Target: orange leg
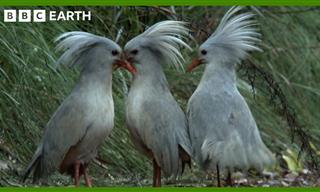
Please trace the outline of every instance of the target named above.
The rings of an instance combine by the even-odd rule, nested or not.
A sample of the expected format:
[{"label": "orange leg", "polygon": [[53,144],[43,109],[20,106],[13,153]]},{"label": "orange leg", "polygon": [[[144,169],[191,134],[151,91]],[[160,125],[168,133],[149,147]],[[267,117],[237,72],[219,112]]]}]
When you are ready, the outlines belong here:
[{"label": "orange leg", "polygon": [[160,165],[159,167],[155,159],[153,159],[153,170],[154,168],[153,172],[154,170],[153,179],[153,187],[161,187],[161,170]]},{"label": "orange leg", "polygon": [[86,169],[86,167],[84,167],[83,170],[84,175],[85,185],[88,187],[92,187],[92,184]]},{"label": "orange leg", "polygon": [[79,185],[79,175],[80,165],[81,165],[79,161],[76,161],[74,164],[74,177],[73,175],[74,179],[74,184],[77,188]]}]

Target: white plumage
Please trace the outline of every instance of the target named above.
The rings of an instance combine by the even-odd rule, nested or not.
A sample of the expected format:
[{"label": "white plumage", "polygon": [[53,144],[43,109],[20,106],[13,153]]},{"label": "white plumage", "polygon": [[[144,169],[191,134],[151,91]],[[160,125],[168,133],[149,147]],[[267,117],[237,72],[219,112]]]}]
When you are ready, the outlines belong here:
[{"label": "white plumage", "polygon": [[189,33],[184,22],[176,21],[163,21],[152,26],[143,33],[134,38],[125,45],[124,51],[127,58],[135,67],[137,71],[134,77],[128,96],[126,106],[126,122],[132,137],[134,143],[138,150],[146,155],[153,160],[154,166],[154,181],[153,186],[160,186],[161,169],[166,176],[176,176],[184,167],[186,163],[190,164],[191,145],[187,131],[187,123],[185,115],[169,90],[166,78],[162,68],[162,64],[167,64],[172,65],[178,68],[182,68],[183,58],[179,50],[180,46],[191,48],[181,39]]},{"label": "white plumage", "polygon": [[229,171],[236,169],[246,170],[250,168],[255,168],[260,171],[266,166],[273,162],[273,155],[265,145],[261,139],[256,123],[245,100],[239,92],[236,86],[236,82],[235,65],[242,60],[248,55],[248,51],[261,50],[257,47],[256,43],[260,41],[260,35],[254,26],[253,13],[245,13],[234,15],[242,8],[238,7],[232,7],[226,14],[221,21],[215,32],[200,46],[199,57],[189,68],[189,71],[201,64],[205,64],[205,70],[200,83],[188,102],[188,115],[189,131],[194,155],[195,159],[200,166],[207,171],[211,171],[217,168],[223,169]]},{"label": "white plumage", "polygon": [[76,64],[82,64],[82,62],[77,62],[80,56],[81,57],[82,56],[84,52],[98,44],[102,45],[106,47],[116,46],[119,50],[121,48],[117,45],[111,40],[107,38],[89,33],[80,31],[75,31],[71,32],[67,32],[62,34],[55,39],[55,42],[58,42],[56,49],[58,51],[62,51],[64,52],[57,61],[56,65],[63,64],[69,67],[73,67]]},{"label": "white plumage", "polygon": [[183,64],[185,62],[184,58],[179,50],[181,46],[192,50],[189,45],[184,42],[182,38],[184,38],[189,34],[189,30],[185,27],[186,23],[181,21],[168,20],[157,23],[153,25],[144,32],[131,40],[126,44],[125,49],[129,49],[133,46],[137,44],[143,47],[144,46],[158,52],[159,56],[163,57],[163,61],[164,63],[172,65],[178,69],[182,70],[184,69]]},{"label": "white plumage", "polygon": [[258,38],[262,35],[256,31],[258,30],[254,27],[257,23],[251,18],[255,15],[249,12],[235,15],[242,7],[233,7],[228,11],[222,19],[219,25],[215,31],[201,46],[202,48],[209,47],[216,51],[215,56],[219,56],[221,60],[235,63],[239,62],[247,56],[247,52],[256,50],[261,51],[261,49],[256,46],[256,43],[262,41]]},{"label": "white plumage", "polygon": [[88,165],[97,153],[97,149],[111,132],[114,124],[114,106],[112,94],[112,77],[113,65],[119,63],[121,48],[114,42],[106,38],[83,32],[69,32],[63,34],[57,38],[58,43],[57,50],[64,51],[57,63],[61,63],[69,66],[80,65],[82,69],[79,79],[69,95],[64,100],[52,116],[45,128],[43,137],[30,163],[25,172],[24,181],[32,173],[34,182],[40,181],[46,183],[49,175],[58,169],[60,173],[69,173],[74,179],[74,183],[77,187],[79,183],[79,177],[84,173],[85,182],[87,186],[92,186],[86,171]]}]

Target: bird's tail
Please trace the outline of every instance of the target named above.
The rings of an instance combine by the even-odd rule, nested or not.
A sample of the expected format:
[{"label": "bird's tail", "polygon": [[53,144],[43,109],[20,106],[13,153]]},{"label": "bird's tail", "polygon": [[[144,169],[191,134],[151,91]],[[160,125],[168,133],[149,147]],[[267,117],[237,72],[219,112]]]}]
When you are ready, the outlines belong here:
[{"label": "bird's tail", "polygon": [[256,22],[252,19],[255,14],[248,12],[236,15],[235,14],[241,10],[241,7],[235,6],[230,9],[224,16],[221,21],[214,33],[208,38],[204,44],[214,49],[214,53],[222,59],[222,60],[237,63],[246,57],[248,51],[258,50],[261,51],[261,49],[256,46],[256,43],[260,41],[260,33],[258,33],[256,27],[255,28]]},{"label": "bird's tail", "polygon": [[253,168],[261,172],[266,167],[271,165],[274,161],[272,153],[266,148],[262,142],[258,142],[253,146],[244,144],[236,131],[234,131],[226,140],[222,141],[218,141],[213,138],[209,138],[205,139],[202,145],[201,149],[203,164],[203,169],[215,170],[217,164],[221,170],[230,170],[228,171],[239,170],[246,171],[251,168]]},{"label": "bird's tail", "polygon": [[23,175],[22,182],[24,183],[31,173],[31,172],[37,168],[39,164],[40,160],[40,158],[42,157],[38,156],[34,158],[33,158],[31,162],[30,162]]},{"label": "bird's tail", "polygon": [[42,150],[41,146],[40,146],[35,153],[31,161],[28,166],[25,170],[22,178],[22,182],[24,183],[30,175],[32,172],[33,174],[33,183],[37,183],[43,176],[44,175],[43,172],[44,169],[42,161],[42,156],[41,152]]},{"label": "bird's tail", "polygon": [[214,170],[218,164],[221,170],[228,169],[233,170],[231,169],[236,168],[244,170],[248,169],[247,164],[248,166],[248,161],[246,155],[244,151],[236,150],[239,149],[245,149],[242,142],[238,135],[234,132],[235,133],[230,135],[229,139],[221,141],[217,140],[214,138],[206,138],[203,143],[201,147],[201,152],[204,169]]}]

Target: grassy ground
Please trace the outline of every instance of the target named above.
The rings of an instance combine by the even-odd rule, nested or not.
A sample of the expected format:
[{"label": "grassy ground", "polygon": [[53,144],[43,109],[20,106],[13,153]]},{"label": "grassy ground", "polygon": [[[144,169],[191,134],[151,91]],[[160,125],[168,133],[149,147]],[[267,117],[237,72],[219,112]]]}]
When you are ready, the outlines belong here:
[{"label": "grassy ground", "polygon": [[[123,45],[132,37],[140,33],[148,26],[163,19],[175,19],[189,21],[194,39],[189,41],[191,46],[195,47],[210,35],[228,7],[70,7],[66,8],[56,7],[45,7],[49,10],[83,9],[92,10],[93,19],[89,22],[10,23],[3,23],[0,17],[0,177],[0,186],[20,185],[18,178],[30,159],[42,135],[43,128],[54,111],[69,92],[78,76],[78,69],[55,68],[54,63],[59,53],[55,53],[53,39],[62,32],[78,30],[86,31],[118,40],[119,45]],[[253,53],[251,57],[240,65],[238,71],[238,86],[251,108],[265,142],[277,156],[277,167],[274,171],[281,178],[285,178],[288,172],[299,176],[306,169],[314,171],[319,162],[320,146],[320,86],[320,58],[320,28],[320,9],[307,7],[246,7],[255,12],[262,35],[262,53]],[[123,113],[124,105],[123,101],[130,82],[130,75],[123,71],[116,71],[113,76],[116,117],[116,123],[113,133],[99,150],[99,157],[103,160],[102,164],[93,163],[90,170],[97,185],[149,185],[151,176],[151,163],[135,150],[130,140],[125,126]],[[188,99],[197,85],[203,70],[199,69],[190,75],[167,68],[166,72],[171,89],[181,106],[185,108]],[[194,168],[183,177],[183,185],[195,183],[206,179],[207,175]],[[52,179],[53,185],[67,185],[71,183],[68,178],[57,174]],[[190,60],[190,53],[185,51],[186,61]],[[310,185],[316,185],[317,181],[311,180]]]}]

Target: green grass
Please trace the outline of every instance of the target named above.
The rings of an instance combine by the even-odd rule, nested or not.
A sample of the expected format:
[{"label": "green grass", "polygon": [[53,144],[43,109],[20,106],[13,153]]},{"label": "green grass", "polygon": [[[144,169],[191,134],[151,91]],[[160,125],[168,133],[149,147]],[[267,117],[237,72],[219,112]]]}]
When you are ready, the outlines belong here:
[{"label": "green grass", "polygon": [[[210,35],[227,9],[223,7],[84,7],[92,11],[93,20],[89,22],[10,23],[3,23],[0,17],[0,147],[0,159],[7,160],[9,155],[2,148],[9,149],[12,158],[17,160],[16,164],[18,170],[27,165],[43,133],[43,128],[55,110],[70,91],[78,76],[78,69],[55,68],[54,63],[59,54],[54,52],[54,38],[63,32],[77,30],[85,31],[115,39],[119,33],[119,44],[123,46],[129,39],[143,31],[145,27],[164,19],[178,19],[190,22],[194,40],[190,40],[190,44],[195,47]],[[261,131],[263,139],[277,156],[280,162],[281,156],[287,148],[299,151],[301,144],[305,142],[307,150],[310,142],[314,144],[316,149],[320,149],[320,74],[320,28],[319,11],[310,8],[298,7],[253,7],[253,11],[257,13],[257,17],[263,40],[261,44],[264,52],[260,53],[255,53],[239,67],[239,87],[251,108]],[[128,132],[124,123],[124,95],[130,84],[130,75],[123,71],[114,72],[113,85],[116,115],[116,121],[114,131],[99,150],[99,156],[107,162],[107,168],[101,169],[96,165],[91,166],[93,175],[98,178],[109,174],[108,178],[116,177],[135,178],[151,178],[151,169],[150,162],[135,150],[128,136]],[[166,72],[173,94],[184,109],[188,99],[197,85],[202,73],[202,68],[190,74],[186,74],[167,67]],[[1,175],[17,182],[18,173],[12,172],[8,173],[0,172]],[[49,10],[68,9],[59,7],[45,7]],[[304,162],[307,167],[311,161],[309,154]],[[190,53],[185,50],[186,60],[190,60]],[[288,114],[294,118],[294,123],[288,118]],[[255,89],[254,95],[251,87],[252,82]],[[273,84],[268,84],[266,80],[271,80]],[[0,181],[0,186],[8,184]],[[284,169],[286,164],[279,163]],[[280,90],[280,95],[273,90]],[[295,135],[292,143],[292,134]]]}]

